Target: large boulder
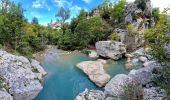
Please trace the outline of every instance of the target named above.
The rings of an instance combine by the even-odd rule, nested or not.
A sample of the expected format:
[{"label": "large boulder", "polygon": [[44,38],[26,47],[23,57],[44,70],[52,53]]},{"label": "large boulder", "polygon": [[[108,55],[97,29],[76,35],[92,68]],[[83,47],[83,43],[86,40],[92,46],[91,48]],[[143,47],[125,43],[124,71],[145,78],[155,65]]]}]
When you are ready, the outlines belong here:
[{"label": "large boulder", "polygon": [[106,95],[107,96],[120,97],[124,95],[124,89],[126,85],[127,87],[127,85],[130,81],[129,77],[127,75],[123,74],[119,74],[115,76],[115,77],[110,80],[112,81],[110,81],[106,84],[104,92]]},{"label": "large boulder", "polygon": [[[42,89],[43,88],[38,78],[37,73],[41,74],[40,73],[39,71],[35,72],[33,67],[27,58],[26,58],[22,56],[16,56],[6,52],[7,51],[0,50],[0,77],[4,79],[6,83],[8,83],[9,90],[8,90],[11,95],[13,95],[13,99],[16,100],[31,100],[35,98]],[[40,65],[39,68],[40,70]]]},{"label": "large boulder", "polygon": [[91,90],[85,89],[85,91],[84,91],[78,95],[75,99],[76,100],[105,100],[105,96],[103,92],[98,90]]},{"label": "large boulder", "polygon": [[96,61],[85,61],[77,64],[76,66],[80,69],[86,74],[87,74],[90,80],[94,82],[97,86],[101,87],[105,86],[105,85],[110,79],[110,75],[106,73],[103,67],[106,62],[102,60],[98,60]]},{"label": "large boulder", "polygon": [[12,96],[7,92],[5,91],[1,91],[0,89],[0,100],[13,100]]},{"label": "large boulder", "polygon": [[144,97],[143,95],[144,99],[145,100],[168,100],[166,99],[167,95],[167,94],[165,90],[158,87],[153,87],[149,88],[144,88]]},{"label": "large boulder", "polygon": [[153,77],[152,72],[154,68],[156,68],[160,67],[160,64],[159,64],[154,61],[147,61],[149,62],[145,62],[144,65],[146,67],[144,67],[140,69],[134,70],[136,69],[131,70],[128,75],[131,79],[139,84],[144,85],[145,85],[151,82],[152,80],[152,75]]},{"label": "large boulder", "polygon": [[40,64],[41,63],[36,60],[32,59],[31,60],[31,64],[33,68],[34,72],[38,72],[39,73],[34,73],[37,75],[38,79],[42,80],[43,76],[45,76],[47,73],[42,67]]},{"label": "large boulder", "polygon": [[96,46],[96,48],[98,55],[99,55],[106,58],[110,58],[114,60],[118,60],[118,59],[122,58],[122,57],[126,52],[126,48],[124,44],[120,42],[112,41],[100,41],[98,42],[97,42],[95,46]]}]

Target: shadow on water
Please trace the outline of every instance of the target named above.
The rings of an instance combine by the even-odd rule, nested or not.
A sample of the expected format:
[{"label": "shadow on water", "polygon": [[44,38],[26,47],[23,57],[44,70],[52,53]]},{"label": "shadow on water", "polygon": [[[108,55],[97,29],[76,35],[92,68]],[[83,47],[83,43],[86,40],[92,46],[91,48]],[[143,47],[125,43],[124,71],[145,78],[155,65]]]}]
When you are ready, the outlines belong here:
[{"label": "shadow on water", "polygon": [[[42,64],[44,68],[48,73],[48,75],[44,78],[43,89],[39,94],[34,100],[74,100],[77,95],[81,92],[85,90],[85,88],[91,89],[95,89],[102,90],[102,88],[99,88],[93,83],[88,79],[87,75],[85,75],[82,71],[75,67],[76,64],[82,61],[94,60],[81,53],[66,55],[68,56],[61,56],[59,51],[57,49],[53,49],[55,50],[52,50],[53,54],[47,56],[42,63]],[[116,63],[118,64],[113,64],[111,63],[106,66],[106,70],[112,77],[117,74],[121,73],[125,73],[127,72],[124,67],[124,60],[121,60]]]}]

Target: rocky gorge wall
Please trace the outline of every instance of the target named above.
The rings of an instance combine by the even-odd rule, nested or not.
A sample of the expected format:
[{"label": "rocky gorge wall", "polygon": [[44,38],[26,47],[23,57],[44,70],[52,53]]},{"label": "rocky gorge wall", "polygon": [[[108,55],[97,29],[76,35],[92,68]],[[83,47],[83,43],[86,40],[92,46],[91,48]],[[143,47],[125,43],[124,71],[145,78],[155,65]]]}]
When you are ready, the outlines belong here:
[{"label": "rocky gorge wall", "polygon": [[42,67],[41,67],[39,62],[33,59],[29,60],[25,57],[21,56],[16,56],[6,52],[7,51],[0,50],[0,78],[3,79],[4,83],[6,83],[8,88],[2,88],[0,91],[0,100],[31,100],[35,98],[42,89],[43,88],[40,81],[42,81],[43,76],[44,76],[47,74]]},{"label": "rocky gorge wall", "polygon": [[[144,4],[140,4],[141,2],[141,0],[137,0],[134,2],[130,3],[126,3],[125,13],[125,17],[124,20],[126,28],[125,29],[121,29],[119,28],[115,29],[115,34],[116,32],[119,37],[120,35],[120,40],[125,44],[128,51],[131,50],[133,50],[143,45],[144,41],[144,34],[145,30],[149,28],[154,26],[155,24],[154,17],[152,15],[152,11],[151,0],[144,0],[145,2]],[[129,28],[130,26],[131,28],[131,29]],[[144,6],[141,6],[142,5]]]}]

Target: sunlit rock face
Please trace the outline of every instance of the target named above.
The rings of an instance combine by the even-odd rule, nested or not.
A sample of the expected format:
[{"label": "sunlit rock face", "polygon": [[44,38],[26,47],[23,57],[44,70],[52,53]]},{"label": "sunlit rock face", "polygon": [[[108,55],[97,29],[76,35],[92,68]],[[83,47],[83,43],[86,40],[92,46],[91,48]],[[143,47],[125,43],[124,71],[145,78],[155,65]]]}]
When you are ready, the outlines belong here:
[{"label": "sunlit rock face", "polygon": [[111,78],[109,74],[106,73],[104,69],[104,64],[107,62],[104,60],[98,59],[100,60],[94,61],[85,61],[77,64],[76,66],[80,69],[86,74],[87,74],[90,80],[94,82],[97,86],[101,87],[105,86],[105,85],[110,79]]},{"label": "sunlit rock face", "polygon": [[97,42],[95,46],[96,46],[96,48],[98,55],[106,58],[110,58],[114,60],[118,60],[118,59],[122,58],[122,56],[126,53],[126,49],[125,45],[121,42],[111,41],[101,41]]},{"label": "sunlit rock face", "polygon": [[133,36],[129,35],[130,33],[129,29],[128,28],[124,30],[128,30],[127,31],[124,36],[124,37],[123,41],[121,37],[121,41],[126,45],[128,51],[131,50],[132,50],[132,51],[141,46],[144,44],[144,34],[145,30],[149,28],[149,27],[153,27],[155,24],[154,18],[152,16],[152,11],[151,0],[135,0],[135,2],[126,3],[125,14],[125,24],[126,26],[131,25],[132,25],[134,29],[133,30]]},{"label": "sunlit rock face", "polygon": [[40,65],[38,69],[34,67],[33,67],[28,59],[22,56],[16,56],[6,52],[7,51],[0,50],[0,77],[4,79],[7,84],[8,82],[9,92],[12,96],[13,94],[13,99],[16,100],[31,100],[35,98],[42,89],[43,88],[39,80],[42,79],[38,76],[43,76],[43,74],[39,72],[40,68],[42,72],[41,66]]},{"label": "sunlit rock face", "polygon": [[105,100],[105,96],[103,92],[98,90],[90,90],[86,89],[86,90],[79,94],[75,99],[76,100]]},{"label": "sunlit rock face", "polygon": [[13,100],[12,96],[7,92],[5,91],[0,91],[0,100]]},{"label": "sunlit rock face", "polygon": [[105,95],[110,96],[116,97],[120,97],[124,95],[124,88],[130,81],[129,77],[127,75],[123,74],[120,74],[116,75],[113,79],[112,77],[111,81],[109,81],[107,85],[105,87],[105,92],[104,90]]}]

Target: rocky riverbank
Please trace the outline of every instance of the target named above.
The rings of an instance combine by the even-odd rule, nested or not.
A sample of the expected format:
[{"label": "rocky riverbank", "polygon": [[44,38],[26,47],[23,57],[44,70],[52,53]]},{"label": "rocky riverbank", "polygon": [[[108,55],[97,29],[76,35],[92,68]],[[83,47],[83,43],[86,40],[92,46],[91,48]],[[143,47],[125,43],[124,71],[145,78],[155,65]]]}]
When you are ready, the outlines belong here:
[{"label": "rocky riverbank", "polygon": [[[89,90],[87,89],[83,92],[78,95],[75,100],[85,100],[85,98],[88,98],[89,100],[93,100],[94,96],[96,99],[94,100],[110,100],[119,99],[125,95],[125,87],[126,87],[130,84],[134,84],[137,86],[142,86],[142,89],[140,90],[144,91],[141,93],[143,97],[144,100],[165,100],[166,98],[166,91],[158,87],[153,87],[152,79],[154,75],[152,73],[153,69],[156,68],[161,67],[161,65],[152,59],[150,55],[149,56],[143,48],[141,48],[129,54],[125,54],[129,56],[125,56],[127,57],[130,57],[128,61],[127,62],[132,64],[132,67],[129,73],[130,74],[124,75],[126,74],[119,74],[114,77],[105,85],[104,90],[105,91],[93,90]],[[139,62],[143,63],[143,67],[138,69],[133,69],[133,65],[135,62]],[[114,52],[115,49],[113,47],[110,51],[106,50],[109,55],[109,52]],[[99,66],[95,66],[93,67],[97,67],[93,69],[97,69],[98,67]],[[101,53],[100,51],[99,55]],[[97,53],[98,55],[98,50]],[[116,58],[115,60],[117,60]]]},{"label": "rocky riverbank", "polygon": [[25,57],[21,56],[16,56],[9,53],[5,51],[1,50],[0,51],[0,76],[4,81],[6,83],[8,88],[2,88],[0,91],[0,100],[31,100],[35,98],[42,89],[43,88],[41,84],[42,78],[47,74],[41,66],[39,62],[35,60],[32,59],[30,60]]}]

